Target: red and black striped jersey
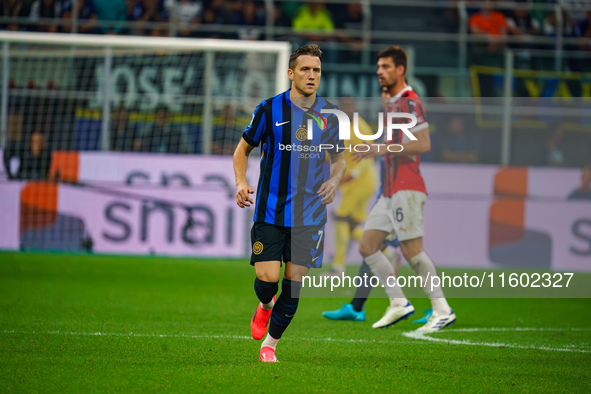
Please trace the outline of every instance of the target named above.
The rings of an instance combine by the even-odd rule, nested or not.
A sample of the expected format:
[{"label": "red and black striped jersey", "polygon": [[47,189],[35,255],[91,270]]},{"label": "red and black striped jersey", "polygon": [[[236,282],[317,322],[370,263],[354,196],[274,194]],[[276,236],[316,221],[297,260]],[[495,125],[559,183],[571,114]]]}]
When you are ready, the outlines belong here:
[{"label": "red and black striped jersey", "polygon": [[[419,169],[420,159],[420,155],[396,155],[392,153],[387,153],[383,162],[382,177],[382,192],[385,197],[389,197],[400,190],[414,190],[426,193],[426,187],[422,176]],[[388,113],[396,112],[401,113],[409,113],[415,115],[417,119],[417,125],[408,130],[413,133],[427,128],[428,124],[425,110],[422,102],[418,96],[410,86],[405,86],[396,96],[391,98],[388,104]],[[401,130],[397,129],[392,134],[392,139],[386,141],[391,144],[403,144],[411,141]],[[400,119],[395,123],[407,123],[408,119]]]}]

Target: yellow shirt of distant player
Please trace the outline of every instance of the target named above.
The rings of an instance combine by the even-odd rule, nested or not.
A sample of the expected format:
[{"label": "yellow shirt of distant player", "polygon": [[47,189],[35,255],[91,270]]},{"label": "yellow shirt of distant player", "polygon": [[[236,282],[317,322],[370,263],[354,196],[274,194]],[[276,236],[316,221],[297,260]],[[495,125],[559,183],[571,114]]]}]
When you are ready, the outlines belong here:
[{"label": "yellow shirt of distant player", "polygon": [[[358,223],[362,222],[366,219],[367,205],[373,193],[377,182],[377,178],[373,159],[365,159],[355,163],[352,159],[352,152],[344,151],[347,168],[344,178],[340,185],[341,197],[340,202],[335,211],[336,216],[344,218],[350,218]],[[369,135],[374,133],[366,122],[359,116],[359,130],[361,134]],[[355,136],[353,129],[351,129],[351,139],[345,142],[346,147],[364,144],[364,141]]]},{"label": "yellow shirt of distant player", "polygon": [[[350,140],[345,140],[344,143],[347,148],[344,152],[347,167],[344,179],[348,179],[351,175],[355,181],[360,181],[373,189],[376,179],[376,174],[373,159],[365,159],[355,163],[352,158],[353,147],[349,153],[349,146],[361,145],[365,142],[356,135],[353,129],[353,123],[351,120]],[[369,135],[375,134],[368,124],[363,118],[359,117],[358,120],[358,126],[360,134]],[[368,141],[370,144],[372,141]]]}]

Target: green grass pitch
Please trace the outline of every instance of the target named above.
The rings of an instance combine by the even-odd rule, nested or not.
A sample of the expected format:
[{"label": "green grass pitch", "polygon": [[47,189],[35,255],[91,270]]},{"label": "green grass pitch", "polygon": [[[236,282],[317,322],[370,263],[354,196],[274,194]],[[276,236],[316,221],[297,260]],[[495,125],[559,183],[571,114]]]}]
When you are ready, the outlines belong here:
[{"label": "green grass pitch", "polygon": [[[320,312],[339,307],[338,299],[302,299],[297,315],[278,346],[277,353],[280,363],[268,365],[258,362],[259,342],[250,338],[249,322],[257,302],[253,290],[254,271],[246,261],[177,259],[154,257],[118,257],[54,254],[0,253],[0,392],[130,392],[191,392],[195,391],[298,392],[452,392],[530,391],[591,392],[591,301],[586,299],[455,299],[450,301],[459,318],[451,330],[428,336],[453,342],[439,342],[407,337],[402,334],[418,327],[408,320],[384,330],[371,330],[371,323],[378,319],[386,306],[385,299],[372,299],[367,303],[367,322],[335,322],[324,319]],[[428,299],[414,299],[413,304],[418,312],[428,307]],[[491,327],[506,329],[490,332]]]}]

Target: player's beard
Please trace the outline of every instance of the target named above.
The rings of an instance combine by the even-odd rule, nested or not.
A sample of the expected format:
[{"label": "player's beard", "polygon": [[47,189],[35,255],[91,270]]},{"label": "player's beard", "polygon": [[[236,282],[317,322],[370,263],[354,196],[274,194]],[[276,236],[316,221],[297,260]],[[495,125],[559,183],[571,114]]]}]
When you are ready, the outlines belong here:
[{"label": "player's beard", "polygon": [[395,85],[388,84],[385,84],[381,85],[381,88],[383,92],[390,92],[391,88]]},{"label": "player's beard", "polygon": [[394,80],[392,82],[388,83],[384,83],[381,85],[382,91],[390,92],[393,87],[396,86],[397,82],[397,80],[395,77]]}]

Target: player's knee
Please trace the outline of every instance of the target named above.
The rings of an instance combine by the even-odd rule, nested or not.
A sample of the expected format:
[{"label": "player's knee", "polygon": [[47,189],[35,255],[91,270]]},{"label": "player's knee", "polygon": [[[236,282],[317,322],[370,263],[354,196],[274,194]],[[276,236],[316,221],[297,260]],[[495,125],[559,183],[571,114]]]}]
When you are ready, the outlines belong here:
[{"label": "player's knee", "polygon": [[302,280],[302,274],[298,272],[285,272],[284,277],[284,278],[288,280],[293,281],[301,282]]},{"label": "player's knee", "polygon": [[422,246],[421,244],[415,243],[408,243],[408,244],[403,242],[402,244],[401,242],[401,250],[404,257],[405,257],[406,261],[410,261],[411,259],[419,254],[423,251]]},{"label": "player's knee", "polygon": [[378,251],[378,249],[375,245],[371,245],[366,243],[361,243],[360,246],[359,251],[363,258],[365,258],[372,255]]},{"label": "player's knee", "polygon": [[286,267],[284,274],[284,278],[288,280],[298,282],[302,282],[304,276],[308,273],[309,269],[308,267],[304,266],[297,265],[290,263],[289,262],[289,267]]},{"label": "player's knee", "polygon": [[257,278],[262,281],[267,282],[278,282],[279,280],[280,272],[264,271],[257,271]]},{"label": "player's knee", "polygon": [[410,261],[413,257],[417,256],[419,253],[412,252],[412,253],[407,251],[407,252],[402,251],[404,252],[402,253],[406,261]]}]

